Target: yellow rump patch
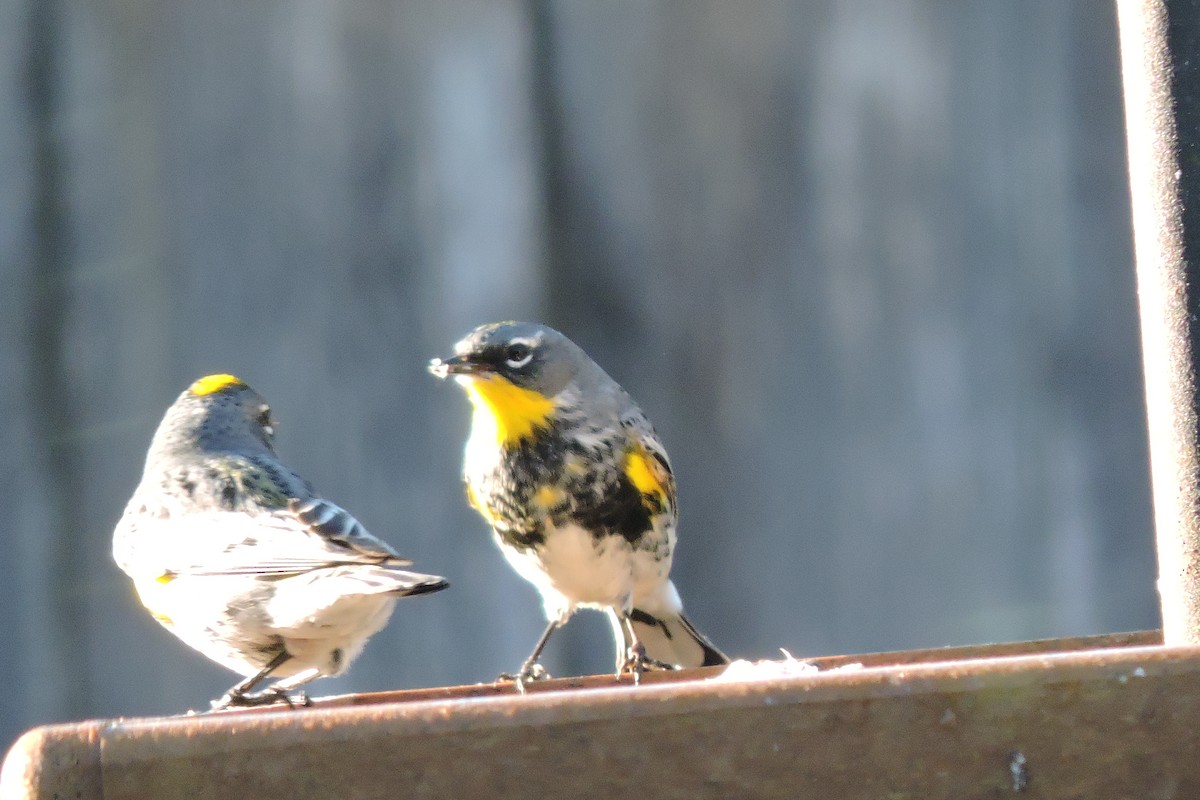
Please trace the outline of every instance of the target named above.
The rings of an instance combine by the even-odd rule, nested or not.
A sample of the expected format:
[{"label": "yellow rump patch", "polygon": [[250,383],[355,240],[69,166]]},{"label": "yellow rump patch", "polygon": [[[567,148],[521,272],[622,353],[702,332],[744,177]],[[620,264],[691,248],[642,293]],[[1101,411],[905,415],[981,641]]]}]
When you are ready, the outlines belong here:
[{"label": "yellow rump patch", "polygon": [[493,436],[498,445],[512,445],[529,436],[535,429],[546,427],[555,408],[554,401],[535,391],[521,388],[499,375],[465,376],[464,384],[469,398],[475,409],[473,424],[477,429],[474,435],[480,434]]},{"label": "yellow rump patch", "polygon": [[189,389],[194,396],[204,396],[218,392],[230,386],[245,387],[245,383],[237,377],[229,374],[214,374],[202,378],[194,382]]}]

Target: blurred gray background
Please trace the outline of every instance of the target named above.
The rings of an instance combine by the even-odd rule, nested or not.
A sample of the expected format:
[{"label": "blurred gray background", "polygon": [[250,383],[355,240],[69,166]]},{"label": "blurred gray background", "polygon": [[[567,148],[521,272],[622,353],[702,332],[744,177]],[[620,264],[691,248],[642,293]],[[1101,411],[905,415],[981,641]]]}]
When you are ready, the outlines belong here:
[{"label": "blurred gray background", "polygon": [[[92,716],[170,714],[205,706],[236,678],[176,641],[144,612],[110,556],[110,532],[140,475],[145,449],[164,408],[197,376],[225,370],[249,380],[275,407],[282,456],[421,567],[451,577],[452,591],[403,603],[346,678],[314,685],[314,694],[475,682],[519,665],[543,624],[537,595],[510,571],[461,493],[458,468],[470,414],[462,392],[427,375],[424,365],[479,322],[537,318],[568,332],[640,401],[674,456],[682,516],[674,574],[693,620],[731,655],[800,656],[1070,635],[1158,626],[1115,17],[1109,3],[917,0],[667,1],[215,2],[0,0],[0,609],[0,743],[32,724]],[[547,664],[556,674],[608,670],[613,646],[601,616],[584,613],[550,647]]]}]

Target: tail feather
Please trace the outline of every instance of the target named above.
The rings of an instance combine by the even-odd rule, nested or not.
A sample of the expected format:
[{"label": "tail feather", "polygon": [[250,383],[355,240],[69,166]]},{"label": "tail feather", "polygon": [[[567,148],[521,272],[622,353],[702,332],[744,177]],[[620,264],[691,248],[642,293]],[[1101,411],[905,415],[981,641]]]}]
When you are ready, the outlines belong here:
[{"label": "tail feather", "polygon": [[718,649],[681,613],[653,615],[635,607],[629,615],[634,632],[649,658],[653,660],[673,665],[679,668],[689,668],[727,664],[731,660]]},{"label": "tail feather", "polygon": [[385,567],[379,583],[382,591],[402,597],[420,595],[439,591],[449,587],[447,579],[438,576],[419,573],[393,567]]},{"label": "tail feather", "polygon": [[288,579],[278,585],[277,594],[285,588],[311,592],[324,594],[331,597],[382,594],[391,594],[402,597],[431,593],[447,588],[449,582],[443,577],[414,572],[385,564],[374,565],[350,564],[312,571]]}]

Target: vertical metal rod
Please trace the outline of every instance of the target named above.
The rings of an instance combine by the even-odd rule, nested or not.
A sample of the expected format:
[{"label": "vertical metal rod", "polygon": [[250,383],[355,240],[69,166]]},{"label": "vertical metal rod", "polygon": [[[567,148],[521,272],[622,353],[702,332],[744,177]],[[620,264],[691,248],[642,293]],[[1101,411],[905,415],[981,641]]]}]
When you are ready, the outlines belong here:
[{"label": "vertical metal rod", "polygon": [[41,676],[42,708],[73,714],[88,708],[89,678],[86,600],[91,572],[78,537],[85,528],[81,499],[84,485],[75,450],[72,404],[74,390],[67,372],[69,277],[70,272],[68,187],[63,126],[64,7],[59,1],[51,0],[29,5],[26,64],[27,97],[31,123],[35,191],[31,209],[33,220],[27,338],[30,388],[35,398],[31,415],[42,450],[38,473],[45,477],[50,516],[40,536],[50,574],[42,579],[53,583],[48,588],[47,618],[38,620],[53,654],[51,663],[35,665]]},{"label": "vertical metal rod", "polygon": [[1125,101],[1129,163],[1159,569],[1159,588],[1165,644],[1200,644],[1200,438],[1197,385],[1200,362],[1200,105],[1200,0],[1117,0]]}]

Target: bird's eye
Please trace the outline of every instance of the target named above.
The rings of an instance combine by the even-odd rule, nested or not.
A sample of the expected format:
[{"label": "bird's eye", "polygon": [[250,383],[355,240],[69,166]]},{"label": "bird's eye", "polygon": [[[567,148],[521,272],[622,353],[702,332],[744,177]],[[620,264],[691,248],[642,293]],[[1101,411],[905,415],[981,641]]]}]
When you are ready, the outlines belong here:
[{"label": "bird's eye", "polygon": [[525,366],[531,361],[533,354],[532,348],[527,344],[520,342],[514,342],[507,347],[505,351],[506,362],[507,366],[514,369],[518,369]]},{"label": "bird's eye", "polygon": [[260,409],[256,419],[257,423],[264,429],[268,436],[273,435],[273,421],[271,415],[271,411],[269,407],[264,405]]}]

